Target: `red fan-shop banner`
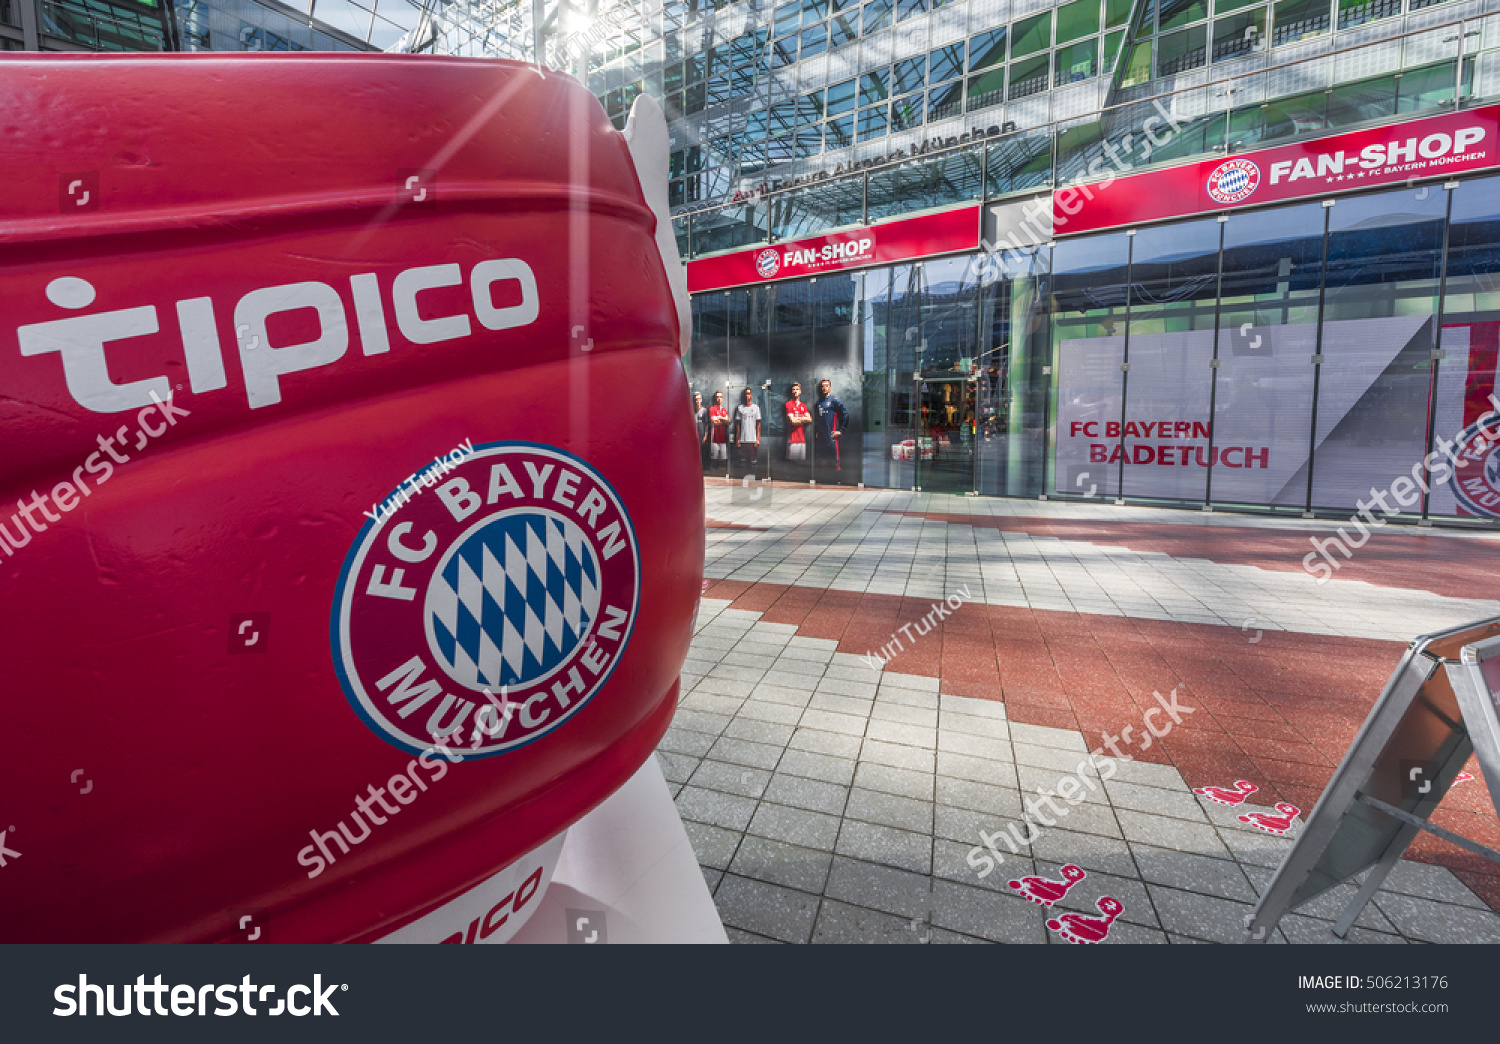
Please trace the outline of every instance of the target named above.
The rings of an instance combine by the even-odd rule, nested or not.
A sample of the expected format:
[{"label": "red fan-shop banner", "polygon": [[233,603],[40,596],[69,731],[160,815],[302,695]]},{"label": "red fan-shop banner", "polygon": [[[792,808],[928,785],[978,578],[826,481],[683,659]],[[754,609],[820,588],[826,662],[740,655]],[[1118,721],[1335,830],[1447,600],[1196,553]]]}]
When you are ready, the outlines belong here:
[{"label": "red fan-shop banner", "polygon": [[[1053,233],[1064,235],[1301,198],[1326,196],[1372,186],[1396,184],[1500,166],[1500,106],[1492,106],[1325,137],[1095,183],[1062,187],[1053,193]],[[1101,178],[1118,167],[1104,156],[1091,163],[1088,176]],[[1114,155],[1129,155],[1129,147],[1121,142]]]},{"label": "red fan-shop banner", "polygon": [[816,275],[974,249],[979,245],[980,207],[976,205],[870,226],[859,227],[830,234],[752,248],[693,261],[687,265],[689,290],[694,293]]}]

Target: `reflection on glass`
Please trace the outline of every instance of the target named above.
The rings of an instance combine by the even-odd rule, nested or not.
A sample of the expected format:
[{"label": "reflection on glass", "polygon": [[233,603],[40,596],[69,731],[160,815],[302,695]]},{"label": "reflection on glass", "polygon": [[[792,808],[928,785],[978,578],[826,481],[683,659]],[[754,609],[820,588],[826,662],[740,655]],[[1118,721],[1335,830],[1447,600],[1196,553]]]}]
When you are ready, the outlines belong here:
[{"label": "reflection on glass", "polygon": [[1118,497],[1123,393],[1122,383],[1127,312],[1130,236],[1117,233],[1058,242],[1053,252],[1052,295],[1053,331],[1053,365],[1056,376],[1055,466],[1051,481],[1055,494],[1094,497]]}]

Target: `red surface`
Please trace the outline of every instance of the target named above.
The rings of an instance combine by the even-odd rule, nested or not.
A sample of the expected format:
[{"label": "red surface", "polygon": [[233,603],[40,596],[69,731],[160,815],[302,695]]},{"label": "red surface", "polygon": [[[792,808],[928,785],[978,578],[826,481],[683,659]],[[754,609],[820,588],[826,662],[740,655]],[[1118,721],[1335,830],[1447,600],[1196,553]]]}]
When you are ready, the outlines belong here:
[{"label": "red surface", "polygon": [[[1201,213],[1220,212],[1277,201],[1327,196],[1354,189],[1406,183],[1411,179],[1441,177],[1500,165],[1500,106],[1493,106],[1320,138],[1123,177],[1079,188],[1069,186],[1053,192],[1054,233],[1059,236]],[[1319,158],[1341,152],[1358,159],[1367,147],[1396,143],[1403,151],[1408,140],[1415,138],[1418,148],[1429,135],[1448,134],[1451,146],[1455,132],[1472,128],[1482,131],[1484,136],[1460,154],[1452,151],[1427,160],[1414,150],[1412,162],[1405,162],[1405,151],[1397,154],[1402,162],[1373,164],[1367,167],[1346,162],[1317,176]],[[1211,174],[1223,164],[1247,160],[1259,167],[1259,186],[1243,198],[1228,203],[1211,198],[1208,188]],[[1310,159],[1314,175],[1290,180],[1299,160]],[[1288,170],[1277,178],[1272,165],[1288,163]],[[1110,167],[1089,171],[1101,177]],[[1440,143],[1435,141],[1428,149],[1435,153]]]},{"label": "red surface", "polygon": [[[1246,810],[1286,802],[1311,811],[1404,650],[1404,643],[1270,631],[1248,633],[1227,627],[966,603],[887,663],[885,670],[940,679],[943,693],[1002,701],[1012,721],[1080,731],[1092,747],[1131,724],[1139,731],[1145,711],[1158,705],[1153,693],[1178,688],[1178,703],[1196,709],[1147,750],[1121,742],[1121,751],[1143,761],[1175,766],[1189,787],[1230,786],[1243,779],[1259,787],[1245,802]],[[863,656],[879,649],[902,624],[919,622],[935,600],[774,584],[710,580],[703,597],[732,600],[732,608],[761,612],[763,622],[797,624],[799,636],[836,640],[840,652]],[[1476,780],[1450,790],[1433,821],[1492,847],[1500,847],[1500,829],[1483,783]],[[1500,867],[1424,833],[1409,849],[1410,857],[1447,866],[1500,912]]]},{"label": "red surface", "polygon": [[[386,932],[467,889],[572,823],[633,775],[670,721],[700,585],[704,535],[699,454],[690,412],[660,407],[687,399],[674,308],[627,147],[591,96],[571,80],[507,62],[403,56],[329,55],[0,58],[0,108],[11,139],[0,160],[8,190],[0,200],[0,435],[0,505],[52,489],[100,449],[95,439],[137,422],[137,409],[86,409],[69,389],[57,351],[21,356],[17,326],[153,306],[160,331],[107,342],[108,382],[164,381],[187,412],[13,555],[0,553],[0,622],[6,675],[0,707],[0,825],[13,852],[0,897],[0,941],[214,941],[232,937],[235,910],[262,909],[266,941],[344,941]],[[335,583],[370,509],[408,476],[465,442],[542,442],[581,457],[614,487],[634,524],[643,579],[633,633],[605,687],[565,723],[524,748],[458,765],[314,880],[296,860],[313,830],[332,831],[369,785],[380,785],[412,760],[358,718],[336,679],[329,633]],[[326,283],[349,328],[348,350],[276,380],[280,401],[257,403],[244,374],[328,331],[312,307],[266,318],[264,343],[237,346],[236,311],[252,291],[298,283]],[[475,265],[519,258],[535,273],[539,302],[534,320],[495,330],[468,283]],[[399,274],[431,265],[455,265],[464,283],[420,292],[416,319],[466,316],[468,333],[430,344],[409,339],[394,311]],[[223,380],[190,371],[176,302],[211,298]],[[98,299],[68,312],[44,293],[62,275],[88,280]],[[368,272],[380,290],[378,322],[360,322],[350,278]],[[232,617],[254,613],[264,654],[234,654]],[[490,310],[525,304],[524,284],[489,284]],[[73,180],[92,185],[97,209],[63,210]],[[389,350],[370,339],[383,326]]]},{"label": "red surface", "polygon": [[[777,243],[691,261],[687,266],[690,292],[697,292],[811,276],[828,272],[977,249],[979,240],[980,206],[971,206],[814,237]],[[775,269],[768,274],[757,268],[757,260],[769,252],[776,254]],[[851,255],[824,258],[821,253],[825,247],[853,250]],[[797,260],[810,252],[817,255],[815,259]]]}]

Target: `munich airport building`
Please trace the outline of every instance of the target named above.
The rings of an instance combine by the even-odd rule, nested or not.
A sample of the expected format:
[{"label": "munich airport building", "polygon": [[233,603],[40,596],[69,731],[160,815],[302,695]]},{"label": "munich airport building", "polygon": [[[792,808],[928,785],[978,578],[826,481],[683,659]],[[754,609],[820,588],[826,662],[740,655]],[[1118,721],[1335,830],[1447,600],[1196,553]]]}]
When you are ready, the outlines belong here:
[{"label": "munich airport building", "polygon": [[[1500,15],[1495,1],[1255,0],[793,0],[693,9],[677,3],[611,9],[610,35],[591,57],[590,86],[619,126],[639,92],[660,98],[672,126],[671,205],[693,295],[692,387],[709,407],[719,395],[731,422],[705,434],[704,471],[734,478],[1047,498],[1085,498],[1346,517],[1379,491],[1408,519],[1482,522],[1500,517],[1500,478],[1480,465],[1500,344]],[[816,414],[823,380],[836,407],[827,424],[793,424],[792,383]],[[732,414],[746,401],[759,409],[759,437],[740,431]]]}]

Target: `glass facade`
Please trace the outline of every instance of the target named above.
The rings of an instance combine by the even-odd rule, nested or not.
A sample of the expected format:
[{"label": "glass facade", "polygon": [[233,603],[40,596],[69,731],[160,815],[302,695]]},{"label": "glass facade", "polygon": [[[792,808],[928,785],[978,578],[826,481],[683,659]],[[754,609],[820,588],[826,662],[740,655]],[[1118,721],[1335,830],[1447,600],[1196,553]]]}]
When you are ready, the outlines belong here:
[{"label": "glass facade", "polygon": [[[1000,265],[982,255],[965,255],[696,295],[693,342],[687,362],[691,385],[709,405],[720,392],[731,420],[747,389],[760,417],[759,437],[728,427],[722,454],[705,445],[705,474],[933,491],[1134,501],[1349,516],[1376,492],[1401,489],[1392,509],[1422,517],[1500,519],[1500,483],[1452,466],[1465,458],[1442,454],[1490,405],[1500,353],[1500,175],[1416,188],[1403,187],[1061,239],[1007,255]],[[847,414],[835,439],[816,419],[824,379]],[[796,446],[794,381],[815,417],[802,452]]]},{"label": "glass facade", "polygon": [[[749,195],[816,175],[836,177],[871,162],[900,163],[918,150],[953,144],[966,133],[1041,131],[1058,177],[1070,179],[1153,112],[1152,98],[1170,107],[1184,126],[1181,133],[1131,159],[1134,166],[1239,149],[1500,95],[1500,37],[1489,0],[1325,0],[982,0],[744,0],[730,4],[680,0],[627,0],[608,6],[609,32],[588,54],[588,84],[619,127],[636,97],[645,92],[661,100],[671,125],[673,156],[670,198],[677,213],[695,211],[706,232],[742,216],[718,209]],[[831,224],[849,209],[841,205],[823,219]],[[891,204],[918,210],[916,199]]]}]

